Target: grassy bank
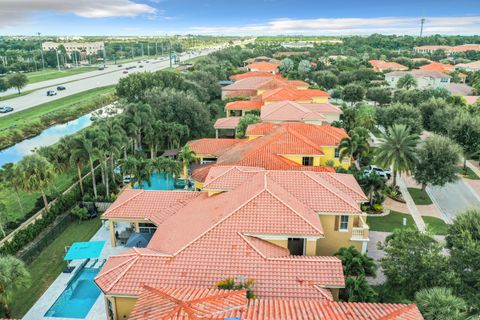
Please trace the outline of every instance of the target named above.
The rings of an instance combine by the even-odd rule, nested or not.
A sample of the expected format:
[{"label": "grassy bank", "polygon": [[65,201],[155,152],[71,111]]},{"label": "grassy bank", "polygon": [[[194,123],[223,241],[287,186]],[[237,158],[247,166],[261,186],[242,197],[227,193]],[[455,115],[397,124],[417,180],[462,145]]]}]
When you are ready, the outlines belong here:
[{"label": "grassy bank", "polygon": [[414,188],[408,188],[408,190],[413,200],[416,205],[428,205],[432,204],[432,202],[427,192],[420,189]]},{"label": "grassy bank", "polygon": [[379,217],[375,217],[371,216],[367,218],[367,223],[369,226],[371,231],[393,232],[393,230],[399,228],[403,228],[403,219],[406,218],[407,220],[407,227],[415,227],[414,221],[411,215],[395,211],[390,211],[389,215]]},{"label": "grassy bank", "polygon": [[12,302],[10,306],[12,313],[15,318],[22,318],[26,313],[41,296],[62,271],[65,266],[63,259],[65,252],[65,246],[70,246],[73,242],[82,241],[87,241],[97,232],[101,225],[99,218],[82,222],[83,223],[74,222],[53,242],[41,252],[39,256],[27,267],[32,277],[32,286],[27,289],[18,290],[13,296]]},{"label": "grassy bank", "polygon": [[53,69],[46,69],[45,71],[41,71],[26,73],[27,78],[29,84],[35,83],[43,81],[56,79],[83,73],[93,71],[97,69],[96,67],[80,67],[74,68],[61,70]]},{"label": "grassy bank", "polygon": [[46,103],[21,111],[0,118],[0,150],[25,139],[36,135],[46,128],[57,123],[69,121],[114,101],[115,99],[114,95],[115,85],[102,87],[89,90]]},{"label": "grassy bank", "polygon": [[447,235],[448,231],[448,225],[441,219],[434,217],[426,216],[422,217],[424,221],[432,231],[435,235]]}]

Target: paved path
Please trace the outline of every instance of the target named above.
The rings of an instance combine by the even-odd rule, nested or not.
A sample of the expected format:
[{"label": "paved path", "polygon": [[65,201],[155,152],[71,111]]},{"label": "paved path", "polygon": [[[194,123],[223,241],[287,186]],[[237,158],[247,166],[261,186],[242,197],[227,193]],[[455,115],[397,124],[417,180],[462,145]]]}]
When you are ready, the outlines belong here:
[{"label": "paved path", "polygon": [[400,175],[397,175],[397,184],[399,187],[411,215],[419,231],[426,231],[426,226],[419,212],[417,207],[414,202],[410,194],[407,189],[406,183]]},{"label": "paved path", "polygon": [[[84,91],[100,87],[117,84],[120,79],[125,77],[132,73],[161,70],[169,67],[169,59],[164,57],[157,59],[150,59],[148,63],[130,63],[126,64],[122,67],[110,66],[106,70],[100,71],[94,71],[77,75],[36,83],[23,90],[29,90],[36,87],[38,90],[26,95],[6,100],[0,103],[0,105],[5,105],[13,107],[15,111],[5,114],[0,114],[0,117],[4,116],[42,104]],[[223,48],[222,46],[215,47],[192,53],[184,53],[179,55],[181,60],[183,60],[205,55]],[[46,96],[46,90],[56,90],[56,86],[65,84],[66,90],[57,92],[57,96]],[[135,65],[136,68],[128,70],[128,74],[123,73],[127,65]],[[38,88],[48,87],[44,89],[38,89]],[[138,67],[142,64],[143,68]],[[73,80],[73,82],[65,83]]]},{"label": "paved path", "polygon": [[464,179],[460,179],[456,182],[447,184],[442,187],[428,186],[426,189],[427,193],[443,215],[444,219],[447,223],[452,223],[453,219],[460,213],[473,208],[480,208],[480,196],[473,190],[471,186],[464,181]]}]

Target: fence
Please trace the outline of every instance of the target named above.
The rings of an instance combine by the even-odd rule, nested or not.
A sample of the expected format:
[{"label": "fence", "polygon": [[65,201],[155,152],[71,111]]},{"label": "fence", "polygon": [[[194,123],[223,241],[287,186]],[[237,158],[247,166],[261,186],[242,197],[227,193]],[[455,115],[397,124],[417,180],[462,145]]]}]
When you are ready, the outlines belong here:
[{"label": "fence", "polygon": [[53,242],[74,220],[71,214],[67,213],[62,216],[58,217],[55,221],[53,225],[44,230],[35,241],[30,244],[29,246],[22,250],[17,254],[18,257],[28,264],[32,262],[39,254],[42,250]]}]

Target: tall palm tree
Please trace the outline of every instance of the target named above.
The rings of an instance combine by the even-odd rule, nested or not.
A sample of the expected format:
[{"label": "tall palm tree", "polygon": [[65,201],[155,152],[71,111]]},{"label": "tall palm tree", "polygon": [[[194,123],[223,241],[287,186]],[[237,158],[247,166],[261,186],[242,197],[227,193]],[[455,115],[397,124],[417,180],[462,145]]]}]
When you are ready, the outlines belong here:
[{"label": "tall palm tree", "polygon": [[93,143],[93,137],[91,133],[90,135],[88,129],[84,134],[77,136],[72,140],[71,153],[73,157],[88,157],[88,161],[89,161],[92,180],[92,184],[95,198],[98,198],[96,183],[94,161],[98,156],[98,151],[95,147]]},{"label": "tall palm tree", "polygon": [[9,308],[9,304],[12,299],[13,293],[20,288],[28,288],[31,283],[31,278],[29,273],[23,261],[13,256],[0,256],[0,296],[1,302],[3,309],[4,314],[7,318],[11,318],[11,313]]},{"label": "tall palm tree", "polygon": [[45,207],[48,212],[48,201],[46,195],[46,190],[48,189],[49,185],[53,183],[55,178],[55,171],[53,165],[45,158],[37,154],[26,155],[17,165],[19,173],[21,177],[20,186],[25,192],[41,192]]},{"label": "tall palm tree", "polygon": [[151,159],[152,170],[153,172],[162,173],[165,178],[167,177],[164,173],[168,171],[166,160],[168,158],[163,157],[159,157],[152,160]]},{"label": "tall palm tree", "polygon": [[385,186],[385,180],[381,177],[373,172],[369,175],[368,176],[364,176],[360,182],[360,184],[365,192],[369,199],[369,204],[373,206],[373,201],[375,197],[377,197],[384,188]]},{"label": "tall palm tree", "polygon": [[10,189],[14,190],[17,202],[22,213],[26,212],[25,211],[20,198],[19,191],[19,184],[20,184],[18,172],[16,166],[12,163],[5,163],[0,170],[0,184]]},{"label": "tall palm tree", "polygon": [[196,153],[192,150],[188,144],[182,148],[182,149],[178,155],[179,159],[183,162],[183,173],[184,177],[187,177],[188,167],[195,159]]},{"label": "tall palm tree", "polygon": [[79,180],[80,190],[83,197],[84,193],[84,189],[83,180],[82,170],[85,164],[89,161],[89,157],[87,153],[85,152],[81,152],[81,150],[77,149],[75,149],[76,144],[74,139],[73,139],[69,141],[70,147],[70,154],[69,161],[71,165],[76,167],[77,173],[77,175]]},{"label": "tall palm tree", "polygon": [[419,135],[411,133],[409,128],[402,124],[396,124],[387,129],[387,133],[381,138],[381,142],[376,151],[376,162],[379,166],[393,168],[393,184],[396,185],[396,174],[408,173],[413,169],[416,162],[416,147],[419,141]]},{"label": "tall palm tree", "polygon": [[140,150],[142,146],[142,136],[149,123],[151,123],[153,116],[152,111],[150,106],[146,104],[129,104],[125,109],[123,114],[124,120],[124,126],[125,130],[134,140],[135,146],[135,150]]},{"label": "tall palm tree", "polygon": [[368,130],[362,127],[358,127],[350,131],[349,136],[344,138],[340,141],[339,148],[340,160],[343,160],[345,158],[352,158],[356,161],[362,156],[366,155],[369,151],[369,145],[367,139],[368,134]]},{"label": "tall palm tree", "polygon": [[151,186],[151,177],[153,170],[152,164],[151,164],[150,160],[145,159],[140,157],[137,161],[137,165],[135,166],[134,177],[135,182],[138,183],[140,189],[144,188],[143,182],[146,182],[148,186]]},{"label": "tall palm tree", "polygon": [[126,158],[117,160],[121,169],[122,174],[124,175],[128,175],[132,178],[134,173],[136,170],[137,163],[137,159],[133,156],[129,156]]}]

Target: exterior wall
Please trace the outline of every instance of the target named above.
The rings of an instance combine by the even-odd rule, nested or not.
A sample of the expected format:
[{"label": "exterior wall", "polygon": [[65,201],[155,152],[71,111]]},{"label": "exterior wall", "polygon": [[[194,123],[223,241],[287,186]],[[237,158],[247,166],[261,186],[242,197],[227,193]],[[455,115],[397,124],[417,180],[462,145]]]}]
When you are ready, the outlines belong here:
[{"label": "exterior wall", "polygon": [[351,159],[345,159],[341,161],[340,160],[339,158],[335,158],[335,147],[331,146],[325,146],[321,148],[323,149],[321,150],[325,153],[324,154],[320,159],[320,164],[318,165],[326,165],[328,161],[332,161],[334,162],[334,166],[340,166],[346,169],[348,169],[351,165]]},{"label": "exterior wall", "polygon": [[63,45],[67,53],[70,53],[74,51],[86,51],[87,54],[95,54],[99,51],[104,50],[104,42],[86,42],[82,43],[74,42],[64,42],[60,43],[54,42],[43,42],[42,45],[42,51],[48,51],[52,49],[57,50],[58,46]]},{"label": "exterior wall", "polygon": [[198,163],[201,163],[202,164],[205,158],[209,159],[211,158],[215,158],[215,159],[217,158],[211,155],[201,154],[197,154],[193,157],[196,159],[198,159]]},{"label": "exterior wall", "polygon": [[335,121],[339,121],[340,117],[340,114],[336,113],[322,113],[325,117],[326,118],[326,122],[331,123]]},{"label": "exterior wall", "polygon": [[[449,83],[450,83],[450,79],[448,78],[444,78],[448,80],[445,80],[443,83],[441,78],[420,77],[416,77],[417,85],[418,88],[440,87],[445,86]],[[387,76],[386,75],[385,80],[389,85],[392,88],[396,88],[398,82],[401,77],[397,76]]]},{"label": "exterior wall", "polygon": [[[315,256],[316,254],[317,244],[317,240],[307,240],[306,242],[305,251],[305,255],[310,256]],[[281,247],[289,249],[288,248],[288,240],[266,240],[269,242]]]},{"label": "exterior wall", "polygon": [[348,231],[335,231],[335,215],[320,215],[320,218],[324,232],[324,238],[318,239],[317,241],[316,256],[330,256],[334,254],[339,248],[353,246],[361,252],[362,246],[362,242],[358,241],[351,241],[352,232],[351,231],[353,227],[354,216],[350,216],[348,226]]},{"label": "exterior wall", "polygon": [[109,300],[112,301],[114,308],[113,308],[115,315],[114,319],[116,320],[120,320],[127,319],[133,309],[134,305],[136,301],[136,298],[118,297],[110,297]]},{"label": "exterior wall", "polygon": [[321,96],[323,97],[313,97],[313,99],[312,99],[314,103],[328,103],[329,101],[329,97],[325,97]]},{"label": "exterior wall", "polygon": [[313,157],[313,166],[320,166],[321,164],[321,159],[320,161],[321,156],[319,155],[316,156],[312,155],[281,155],[281,156],[298,164],[302,165],[302,159],[304,156],[307,157]]}]

